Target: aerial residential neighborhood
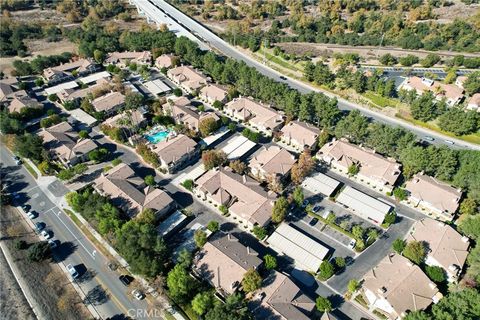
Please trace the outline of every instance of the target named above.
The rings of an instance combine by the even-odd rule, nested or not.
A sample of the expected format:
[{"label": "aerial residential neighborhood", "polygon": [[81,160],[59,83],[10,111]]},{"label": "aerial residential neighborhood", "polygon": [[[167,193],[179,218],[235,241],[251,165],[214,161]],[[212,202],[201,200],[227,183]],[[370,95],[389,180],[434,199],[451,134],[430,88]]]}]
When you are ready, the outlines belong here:
[{"label": "aerial residential neighborhood", "polygon": [[[0,1],[3,13],[0,53],[0,195],[2,216],[0,250],[0,313],[4,319],[168,319],[186,320],[421,319],[480,319],[480,115],[478,105],[480,86],[479,4],[475,1],[407,1],[402,5],[377,1],[240,1],[204,1],[120,0],[62,1]],[[381,33],[369,25],[378,20],[385,25]]]}]

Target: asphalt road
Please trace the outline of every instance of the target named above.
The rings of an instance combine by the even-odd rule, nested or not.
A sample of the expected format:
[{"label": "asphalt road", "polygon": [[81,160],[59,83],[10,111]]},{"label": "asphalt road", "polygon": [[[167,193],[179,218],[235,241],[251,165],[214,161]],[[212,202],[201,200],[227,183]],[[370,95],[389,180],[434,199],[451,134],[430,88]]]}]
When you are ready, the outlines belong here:
[{"label": "asphalt road", "polygon": [[[213,48],[232,58],[243,61],[248,65],[256,69],[263,74],[278,81],[283,82],[303,93],[307,93],[313,91],[321,91],[297,80],[287,77],[237,50],[229,44],[199,23],[165,1],[161,0],[131,0],[132,3],[138,6],[147,17],[149,21],[154,21],[157,23],[166,23],[179,34],[190,33],[189,38],[196,40],[192,35],[197,37],[197,42],[203,47],[207,44]],[[338,97],[338,107],[342,110],[349,110],[358,109],[366,116],[382,123],[397,126],[401,126],[415,134],[421,139],[428,137],[434,138],[433,144],[441,145],[445,144],[451,147],[480,150],[480,146],[476,144],[465,142],[427,129],[421,128],[400,119],[390,117],[353,103]],[[332,93],[324,92],[328,96],[333,97]],[[453,141],[454,145],[450,144],[444,141]]]},{"label": "asphalt road", "polygon": [[136,301],[129,292],[133,289],[124,287],[118,279],[119,274],[108,269],[107,265],[108,261],[84,235],[72,220],[59,209],[58,204],[53,202],[42,190],[37,183],[24,167],[15,165],[10,152],[2,144],[0,151],[2,170],[8,172],[6,180],[11,179],[9,192],[17,192],[20,196],[17,204],[27,204],[40,215],[33,222],[43,221],[46,225],[46,229],[51,230],[54,235],[54,239],[60,240],[60,245],[53,251],[58,262],[65,265],[72,264],[76,266],[83,275],[78,282],[83,291],[87,293],[99,285],[105,290],[107,297],[104,302],[95,307],[103,319],[116,316],[127,315],[129,309],[147,309],[147,301]]}]

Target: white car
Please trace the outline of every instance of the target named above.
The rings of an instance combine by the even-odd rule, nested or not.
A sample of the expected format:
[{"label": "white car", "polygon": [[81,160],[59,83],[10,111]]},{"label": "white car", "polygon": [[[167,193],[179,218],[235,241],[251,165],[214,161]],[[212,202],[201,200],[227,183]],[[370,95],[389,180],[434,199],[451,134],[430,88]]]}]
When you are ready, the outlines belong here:
[{"label": "white car", "polygon": [[50,231],[46,230],[44,230],[41,232],[41,236],[46,240],[48,240],[52,238],[52,233],[51,235]]},{"label": "white car", "polygon": [[131,292],[134,297],[138,300],[141,300],[145,298],[145,295],[140,291],[136,289]]},{"label": "white car", "polygon": [[33,211],[27,213],[28,218],[33,219],[35,219],[37,216],[37,214]]},{"label": "white car", "polygon": [[74,266],[71,264],[67,265],[66,267],[73,279],[75,279],[79,277],[78,271],[76,270],[75,266]]},{"label": "white car", "polygon": [[354,249],[354,248],[356,244],[356,240],[354,239],[352,239],[348,245],[348,246],[350,249]]}]

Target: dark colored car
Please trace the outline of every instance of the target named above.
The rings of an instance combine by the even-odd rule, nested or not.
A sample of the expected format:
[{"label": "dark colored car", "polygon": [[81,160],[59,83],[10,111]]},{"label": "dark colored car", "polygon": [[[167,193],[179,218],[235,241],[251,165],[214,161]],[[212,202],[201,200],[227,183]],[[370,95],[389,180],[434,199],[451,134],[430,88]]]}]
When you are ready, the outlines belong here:
[{"label": "dark colored car", "polygon": [[312,226],[315,226],[318,222],[319,221],[318,218],[314,218],[308,223]]},{"label": "dark colored car", "polygon": [[41,231],[46,227],[46,224],[42,222],[37,222],[36,224],[35,222],[35,227],[36,231],[40,232]]},{"label": "dark colored car", "polygon": [[132,277],[128,275],[121,275],[119,278],[119,279],[125,286],[129,286],[130,283],[134,280],[133,277]]}]

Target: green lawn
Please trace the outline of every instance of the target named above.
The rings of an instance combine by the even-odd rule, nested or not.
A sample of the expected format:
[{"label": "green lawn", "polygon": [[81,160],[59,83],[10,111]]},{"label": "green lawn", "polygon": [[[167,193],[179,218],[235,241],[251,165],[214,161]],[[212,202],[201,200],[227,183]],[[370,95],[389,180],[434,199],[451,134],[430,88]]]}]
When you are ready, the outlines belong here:
[{"label": "green lawn", "polygon": [[272,50],[266,50],[262,48],[258,52],[259,55],[264,56],[269,61],[279,65],[285,68],[289,69],[293,71],[298,71],[303,72],[303,68],[300,64],[285,60],[282,58],[278,56],[276,56],[272,54]]},{"label": "green lawn", "polygon": [[389,98],[383,97],[371,91],[366,91],[368,92],[363,93],[363,96],[368,99],[373,103],[383,108],[388,107],[396,107],[398,102],[394,100]]}]

